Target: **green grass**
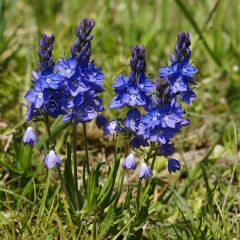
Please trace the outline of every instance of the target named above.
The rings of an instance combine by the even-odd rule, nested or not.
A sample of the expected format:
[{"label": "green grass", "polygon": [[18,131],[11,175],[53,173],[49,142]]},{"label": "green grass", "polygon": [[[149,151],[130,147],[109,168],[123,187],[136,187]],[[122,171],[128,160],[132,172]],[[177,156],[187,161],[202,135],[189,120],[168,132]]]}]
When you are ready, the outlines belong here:
[{"label": "green grass", "polygon": [[[69,47],[73,41],[75,27],[83,17],[92,17],[96,22],[93,44],[93,57],[97,63],[102,66],[106,75],[105,86],[110,94],[103,94],[106,110],[112,94],[111,87],[114,77],[120,73],[128,71],[131,47],[135,44],[144,44],[146,49],[147,71],[157,78],[159,68],[167,61],[176,41],[176,34],[180,31],[189,31],[192,37],[192,58],[199,71],[196,88],[198,99],[188,109],[191,121],[191,126],[178,135],[175,142],[183,164],[183,171],[173,177],[164,172],[160,175],[157,170],[161,168],[161,164],[156,168],[157,188],[156,195],[163,191],[168,182],[172,184],[165,199],[167,203],[153,206],[152,215],[144,227],[144,236],[149,239],[240,239],[240,172],[238,152],[240,119],[240,61],[240,32],[238,27],[240,20],[240,0],[204,0],[200,1],[192,0],[127,1],[93,0],[88,1],[78,0],[61,1],[51,0],[40,1],[36,0],[0,0],[0,130],[1,136],[0,149],[0,239],[87,239],[87,236],[77,236],[68,210],[66,201],[61,192],[57,181],[56,172],[51,173],[50,191],[47,196],[43,197],[47,177],[42,166],[42,157],[46,150],[43,126],[39,126],[38,131],[44,138],[32,153],[21,145],[22,133],[25,125],[24,118],[25,109],[22,105],[24,93],[30,86],[31,71],[37,66],[37,46],[40,35],[44,32],[56,34],[54,57],[69,53]],[[69,132],[66,125],[56,123],[53,127],[54,134],[59,137],[56,149],[64,153],[60,146],[69,139]],[[105,140],[91,133],[90,146],[93,154],[100,149],[99,144],[109,147]],[[117,111],[106,111],[109,117],[117,115]],[[81,156],[83,148],[77,153]],[[193,158],[190,152],[196,153]],[[79,145],[83,141],[79,138]]]}]

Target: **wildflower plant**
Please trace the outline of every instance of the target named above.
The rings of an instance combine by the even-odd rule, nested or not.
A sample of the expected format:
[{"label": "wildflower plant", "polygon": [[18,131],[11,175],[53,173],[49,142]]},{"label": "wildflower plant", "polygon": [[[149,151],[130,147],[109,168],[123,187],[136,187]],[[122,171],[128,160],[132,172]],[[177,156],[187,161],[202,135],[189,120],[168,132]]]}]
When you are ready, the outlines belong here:
[{"label": "wildflower plant", "polygon": [[[49,152],[44,158],[44,164],[47,169],[57,168],[59,179],[70,209],[72,220],[76,225],[76,229],[81,235],[84,231],[94,237],[98,236],[104,238],[111,236],[116,239],[127,229],[134,232],[135,227],[140,228],[146,221],[150,212],[157,211],[156,203],[151,200],[156,183],[154,177],[154,166],[157,156],[163,156],[168,159],[167,168],[170,174],[181,169],[180,162],[171,156],[176,150],[172,142],[175,135],[185,126],[189,125],[189,120],[186,116],[182,103],[191,104],[196,96],[193,90],[194,82],[193,76],[198,70],[190,64],[191,53],[190,48],[191,42],[189,33],[179,33],[174,53],[171,54],[171,64],[160,68],[159,75],[155,81],[147,73],[147,67],[144,46],[135,45],[132,49],[132,56],[130,62],[130,71],[128,75],[121,74],[116,77],[113,85],[114,95],[109,106],[110,109],[127,109],[125,114],[116,119],[108,120],[101,114],[104,110],[102,100],[99,94],[104,92],[103,82],[104,76],[102,69],[91,60],[91,42],[93,38],[92,31],[95,24],[93,20],[84,18],[76,29],[76,38],[70,49],[70,53],[54,62],[53,53],[54,36],[42,34],[38,48],[39,62],[37,69],[32,73],[32,87],[25,95],[27,105],[26,122],[44,122],[47,130],[49,141]],[[101,129],[106,136],[114,135],[115,151],[113,160],[109,167],[107,175],[103,174],[102,167],[106,162],[99,162],[96,167],[90,164],[87,141],[87,123],[96,118],[96,126]],[[56,140],[51,131],[51,122],[57,117],[72,125],[72,142],[67,144],[67,156],[63,162],[60,158],[61,154],[55,151]],[[80,161],[77,156],[77,126],[82,124],[85,157],[81,177],[78,173],[78,168]],[[28,127],[23,138],[23,143],[32,146],[37,143],[37,137],[32,127]],[[127,171],[138,171],[137,175],[139,179],[128,186],[124,185]],[[157,205],[161,204],[164,194],[159,197]],[[122,143],[121,139],[124,139],[124,151],[122,151]],[[112,225],[108,220],[112,218]]]}]

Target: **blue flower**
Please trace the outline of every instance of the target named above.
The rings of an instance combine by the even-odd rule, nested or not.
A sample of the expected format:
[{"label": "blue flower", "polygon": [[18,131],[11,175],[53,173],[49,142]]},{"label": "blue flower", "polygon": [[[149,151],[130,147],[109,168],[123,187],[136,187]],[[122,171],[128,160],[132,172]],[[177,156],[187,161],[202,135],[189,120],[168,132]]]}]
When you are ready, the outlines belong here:
[{"label": "blue flower", "polygon": [[164,144],[161,144],[159,149],[161,154],[165,156],[168,156],[172,154],[176,151],[176,148],[172,145],[168,143]]},{"label": "blue flower", "polygon": [[60,166],[61,165],[61,161],[59,157],[55,152],[54,150],[51,150],[47,156],[45,157],[44,162],[45,166],[48,168],[52,168],[56,165]]},{"label": "blue flower", "polygon": [[63,108],[62,104],[61,106],[60,103],[60,102],[56,100],[52,99],[50,100],[44,105],[45,109],[48,113],[48,114],[54,118],[56,118],[60,115],[63,115],[67,113]]},{"label": "blue flower", "polygon": [[23,142],[24,144],[28,144],[32,146],[33,145],[37,144],[37,137],[32,127],[28,127],[24,134],[23,138]]},{"label": "blue flower", "polygon": [[179,161],[175,159],[171,158],[168,160],[168,164],[167,166],[169,173],[173,172],[175,173],[176,171],[181,169],[181,167]]},{"label": "blue flower", "polygon": [[45,102],[46,103],[49,99],[49,94],[47,90],[45,89],[41,89],[39,85],[39,84],[36,83],[35,86],[26,93],[25,98],[30,104],[36,108],[41,108]]},{"label": "blue flower", "polygon": [[103,116],[102,115],[98,115],[96,119],[96,124],[99,129],[101,129],[104,125],[108,123],[107,119]]},{"label": "blue flower", "polygon": [[141,136],[135,136],[131,141],[131,143],[132,147],[137,149],[141,147],[142,145],[142,147],[146,147],[150,145],[149,144],[148,141]]},{"label": "blue flower", "polygon": [[130,169],[135,170],[137,165],[136,162],[135,158],[133,154],[129,154],[123,161],[122,164],[122,168],[125,169]]},{"label": "blue flower", "polygon": [[103,129],[104,135],[112,135],[118,132],[122,132],[125,131],[121,128],[119,123],[118,120],[114,120],[110,121],[103,126]]},{"label": "blue flower", "polygon": [[76,58],[72,57],[71,58],[64,60],[66,59],[62,59],[58,60],[58,61],[55,65],[56,69],[57,69],[59,74],[65,78],[71,78],[75,73],[77,65],[77,61]]},{"label": "blue flower", "polygon": [[160,127],[162,126],[154,126],[156,127],[147,129],[146,133],[144,134],[144,138],[150,141],[155,142],[161,142],[163,144],[167,143],[170,139],[172,139],[174,135],[179,129],[165,128]]},{"label": "blue flower", "polygon": [[56,73],[54,73],[52,68],[48,68],[39,73],[39,75],[38,80],[36,82],[42,90],[47,89],[58,89],[61,84],[63,81],[63,80],[62,76]]},{"label": "blue flower", "polygon": [[26,108],[28,108],[25,116],[25,120],[28,121],[32,120],[33,118],[41,115],[41,111],[40,110],[35,108],[33,104],[28,104],[30,105]]},{"label": "blue flower", "polygon": [[103,88],[103,80],[105,76],[104,75],[102,72],[102,71],[101,67],[95,65],[94,61],[93,61],[87,65],[87,67],[82,68],[81,72],[84,77],[84,80],[89,84],[91,89],[95,91],[97,93],[101,93],[105,91]]},{"label": "blue flower", "polygon": [[151,109],[148,113],[144,115],[142,119],[142,123],[146,125],[148,128],[152,128],[156,126],[159,126],[161,123],[161,117],[159,111],[159,109],[158,108],[155,108]]},{"label": "blue flower", "polygon": [[127,115],[125,119],[124,120],[124,125],[128,128],[132,130],[133,132],[137,132],[138,126],[141,120],[141,116],[140,112],[136,109],[132,109],[128,111],[126,115]]},{"label": "blue flower", "polygon": [[90,85],[86,82],[82,81],[81,77],[80,76],[76,76],[76,78],[72,77],[74,78],[69,79],[67,83],[69,88],[70,93],[72,97],[75,97],[84,92],[88,91],[90,89]]},{"label": "blue flower", "polygon": [[146,163],[142,163],[140,167],[139,174],[139,178],[142,179],[149,179],[153,174],[152,175],[152,170],[148,167]]}]

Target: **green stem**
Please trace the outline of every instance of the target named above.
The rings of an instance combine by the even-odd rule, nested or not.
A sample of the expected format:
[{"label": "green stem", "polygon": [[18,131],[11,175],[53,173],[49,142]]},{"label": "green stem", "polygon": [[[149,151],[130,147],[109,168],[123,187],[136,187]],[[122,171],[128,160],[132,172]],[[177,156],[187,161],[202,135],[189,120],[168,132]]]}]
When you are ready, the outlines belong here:
[{"label": "green stem", "polygon": [[141,180],[140,178],[138,182],[137,195],[136,200],[137,212],[139,210],[140,206],[140,201],[141,187]]},{"label": "green stem", "polygon": [[71,201],[67,191],[64,179],[62,176],[61,170],[59,166],[57,164],[57,169],[59,178],[60,180],[61,186],[68,202],[70,206],[70,207],[74,213],[75,209]]},{"label": "green stem", "polygon": [[118,190],[118,194],[114,203],[114,207],[116,207],[119,201],[120,197],[123,187],[125,172],[125,170],[121,170],[120,180],[119,183]]},{"label": "green stem", "polygon": [[72,132],[73,136],[73,152],[74,168],[74,177],[76,189],[77,192],[78,190],[78,184],[77,169],[77,158],[76,151],[77,153],[76,144],[76,135],[77,123],[76,118],[74,118],[74,122],[72,128],[73,126],[73,134]]},{"label": "green stem", "polygon": [[129,147],[129,132],[127,132],[127,135],[125,139],[125,148],[124,157],[125,159],[128,155]]},{"label": "green stem", "polygon": [[53,140],[51,132],[50,127],[48,116],[49,115],[45,115],[45,117],[44,122],[47,130],[49,141],[49,145],[48,147],[52,150],[54,150],[55,146],[55,144]]},{"label": "green stem", "polygon": [[90,172],[89,163],[88,151],[87,136],[86,123],[83,123],[83,127],[84,141],[85,158],[85,161],[88,174]]},{"label": "green stem", "polygon": [[156,158],[157,156],[157,152],[156,152],[153,157],[152,159],[151,168],[153,170],[155,163]]}]

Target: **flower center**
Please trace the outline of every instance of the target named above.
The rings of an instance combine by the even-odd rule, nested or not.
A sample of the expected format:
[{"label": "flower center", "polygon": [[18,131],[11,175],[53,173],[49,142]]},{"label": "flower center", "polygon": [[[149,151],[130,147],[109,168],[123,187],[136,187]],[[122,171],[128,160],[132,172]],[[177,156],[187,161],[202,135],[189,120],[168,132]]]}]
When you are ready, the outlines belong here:
[{"label": "flower center", "polygon": [[178,82],[175,82],[174,85],[175,87],[179,87],[180,86]]},{"label": "flower center", "polygon": [[115,129],[117,125],[116,122],[110,122],[110,128]]},{"label": "flower center", "polygon": [[71,73],[71,69],[66,69],[66,71],[69,75]]},{"label": "flower center", "polygon": [[132,118],[130,121],[130,125],[135,125],[135,122]]},{"label": "flower center", "polygon": [[47,78],[46,81],[47,83],[51,83],[51,79],[49,78]]},{"label": "flower center", "polygon": [[131,95],[130,98],[132,100],[136,100],[136,95]]},{"label": "flower center", "polygon": [[164,120],[167,121],[169,120],[169,116],[164,116]]},{"label": "flower center", "polygon": [[154,121],[158,120],[157,119],[157,117],[155,116],[151,119]]},{"label": "flower center", "polygon": [[160,135],[164,132],[162,130],[158,130],[157,133],[159,135]]},{"label": "flower center", "polygon": [[74,87],[77,87],[78,85],[78,81],[76,80],[74,80],[72,84],[73,84]]},{"label": "flower center", "polygon": [[38,92],[38,94],[37,94],[39,98],[42,98],[43,97],[43,93],[42,92]]}]

